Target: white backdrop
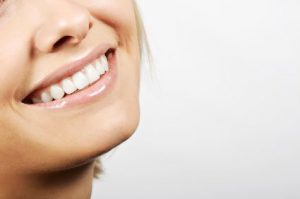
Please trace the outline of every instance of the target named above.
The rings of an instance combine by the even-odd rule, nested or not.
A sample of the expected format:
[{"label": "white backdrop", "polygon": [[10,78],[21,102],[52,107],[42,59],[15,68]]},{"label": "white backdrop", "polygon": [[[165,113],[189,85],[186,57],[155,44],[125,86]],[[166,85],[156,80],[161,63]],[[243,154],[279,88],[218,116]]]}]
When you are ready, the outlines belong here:
[{"label": "white backdrop", "polygon": [[300,199],[300,0],[148,0],[139,0],[153,52],[156,78],[149,81],[149,72],[144,71],[141,95],[142,118],[139,129],[133,137],[108,156],[103,157],[105,172],[100,181],[94,184],[93,199],[248,199]]}]

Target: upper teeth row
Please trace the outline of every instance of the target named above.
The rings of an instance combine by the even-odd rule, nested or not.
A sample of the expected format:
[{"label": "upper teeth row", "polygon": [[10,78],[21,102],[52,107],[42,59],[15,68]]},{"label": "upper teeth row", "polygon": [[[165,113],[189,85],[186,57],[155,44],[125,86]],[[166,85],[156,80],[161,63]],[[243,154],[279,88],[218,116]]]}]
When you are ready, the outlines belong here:
[{"label": "upper teeth row", "polygon": [[77,72],[70,77],[64,79],[58,83],[54,84],[50,86],[44,90],[36,97],[32,98],[32,102],[35,103],[44,103],[49,102],[53,100],[57,100],[62,99],[65,95],[66,94],[71,94],[78,90],[81,90],[85,88],[91,84],[95,82],[107,71],[109,71],[109,66],[107,58],[105,55],[104,55],[99,58],[95,60],[91,63],[84,67],[81,71]]}]

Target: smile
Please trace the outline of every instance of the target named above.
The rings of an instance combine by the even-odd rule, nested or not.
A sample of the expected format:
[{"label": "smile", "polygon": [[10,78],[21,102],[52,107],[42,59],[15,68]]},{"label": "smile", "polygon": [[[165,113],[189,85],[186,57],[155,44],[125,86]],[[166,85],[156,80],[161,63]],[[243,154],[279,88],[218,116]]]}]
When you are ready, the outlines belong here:
[{"label": "smile", "polygon": [[61,68],[45,78],[34,91],[29,94],[23,101],[23,103],[31,106],[35,106],[47,108],[62,108],[89,102],[103,93],[109,88],[115,78],[115,60],[116,48],[107,45],[103,45],[96,48],[86,57],[80,60],[78,60]]}]

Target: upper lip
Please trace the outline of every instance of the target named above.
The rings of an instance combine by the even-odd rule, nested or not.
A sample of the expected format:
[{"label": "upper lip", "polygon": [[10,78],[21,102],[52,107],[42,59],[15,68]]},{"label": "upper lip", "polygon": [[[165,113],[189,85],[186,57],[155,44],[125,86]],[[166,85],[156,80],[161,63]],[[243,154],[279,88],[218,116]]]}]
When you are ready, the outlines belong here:
[{"label": "upper lip", "polygon": [[47,87],[51,85],[52,84],[56,83],[63,79],[68,77],[79,71],[84,67],[100,56],[105,54],[109,49],[113,49],[116,47],[115,46],[108,44],[103,44],[96,47],[87,54],[87,56],[64,65],[59,68],[41,80],[25,97],[26,98],[34,93],[34,92]]}]

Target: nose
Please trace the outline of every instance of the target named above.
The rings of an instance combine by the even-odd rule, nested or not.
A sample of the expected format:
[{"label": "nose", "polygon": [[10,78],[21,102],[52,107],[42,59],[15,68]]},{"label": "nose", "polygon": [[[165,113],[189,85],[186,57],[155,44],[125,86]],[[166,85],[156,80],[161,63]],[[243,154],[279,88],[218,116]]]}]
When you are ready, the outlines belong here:
[{"label": "nose", "polygon": [[85,38],[92,26],[91,16],[87,9],[86,9],[68,1],[61,0],[59,1],[52,1],[52,3],[43,4],[44,8],[41,12],[42,17],[41,24],[36,30],[34,34],[34,48],[39,51],[44,53],[51,52],[63,46],[70,45],[75,45],[81,42]]}]

